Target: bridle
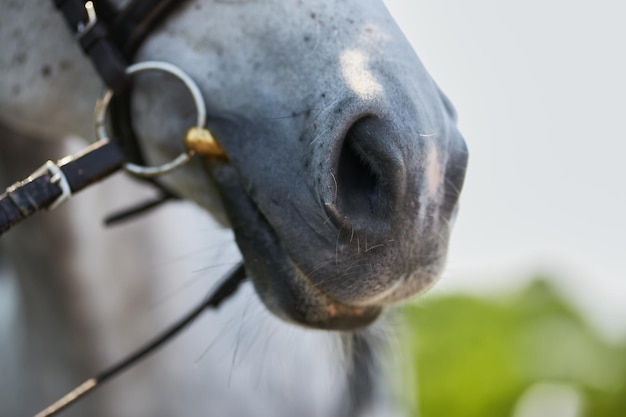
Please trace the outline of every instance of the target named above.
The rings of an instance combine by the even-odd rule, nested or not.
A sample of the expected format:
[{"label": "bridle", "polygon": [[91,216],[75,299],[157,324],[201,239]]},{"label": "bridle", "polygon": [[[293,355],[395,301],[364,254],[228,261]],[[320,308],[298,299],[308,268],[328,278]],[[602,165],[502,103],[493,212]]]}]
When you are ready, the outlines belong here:
[{"label": "bridle", "polygon": [[152,29],[160,23],[174,7],[181,4],[185,0],[132,0],[123,10],[117,10],[108,0],[94,0],[85,2],[81,0],[53,0],[55,5],[63,15],[70,29],[75,35],[83,50],[93,63],[95,68],[106,85],[117,93],[121,92],[129,85],[129,78],[125,71],[139,46],[148,35]]},{"label": "bridle", "polygon": [[[127,217],[171,199],[178,198],[175,192],[154,179],[158,176],[182,166],[197,152],[209,159],[225,159],[225,155],[206,127],[206,111],[203,97],[195,82],[181,69],[170,63],[150,61],[128,65],[141,43],[176,5],[180,5],[184,1],[166,0],[133,0],[122,10],[118,11],[106,0],[52,0],[62,13],[73,34],[108,89],[96,103],[95,119],[97,142],[77,154],[63,158],[56,162],[48,161],[25,180],[12,185],[0,198],[0,235],[11,227],[40,210],[56,208],[73,194],[123,168],[157,187],[162,194],[158,199],[114,216],[113,220]],[[171,162],[155,167],[147,166],[138,140],[132,127],[130,105],[131,78],[135,73],[149,70],[166,72],[180,80],[191,94],[197,110],[197,123],[185,135],[185,151]]]},{"label": "bridle", "polygon": [[[62,12],[69,27],[108,89],[96,104],[95,117],[97,141],[78,153],[55,161],[48,161],[24,180],[9,187],[0,197],[0,235],[41,209],[54,209],[77,192],[123,168],[135,175],[145,179],[160,189],[163,197],[116,216],[124,218],[176,197],[174,193],[155,180],[157,176],[177,168],[187,162],[196,153],[213,163],[224,163],[228,158],[206,128],[206,112],[203,97],[195,82],[181,69],[169,63],[157,61],[149,61],[128,65],[140,45],[150,33],[182,0],[132,0],[123,10],[118,10],[107,0],[53,0],[56,7]],[[186,150],[171,162],[155,167],[147,167],[138,141],[133,131],[130,114],[130,94],[132,74],[149,70],[164,71],[179,79],[189,90],[196,106],[197,122],[187,132],[184,139]],[[243,264],[239,263],[227,275],[220,285],[189,313],[157,337],[124,359],[92,378],[88,379],[62,398],[36,415],[40,417],[52,416],[150,353],[177,334],[208,308],[216,308],[237,290],[239,284],[247,278]]]},{"label": "bridle", "polygon": [[[129,161],[138,165],[145,165],[146,161],[132,126],[130,108],[131,75],[139,70],[135,65],[129,65],[139,47],[153,29],[159,25],[177,6],[181,6],[187,0],[133,0],[121,10],[117,10],[108,0],[95,0],[86,2],[82,0],[53,0],[56,6],[64,16],[69,28],[74,34],[78,42],[109,90],[110,94],[115,96],[111,109],[111,127],[113,135],[122,147]],[[181,70],[169,64],[170,69],[156,68],[142,68],[161,70],[171,73],[183,81],[190,91],[196,88],[194,82]],[[194,97],[196,107],[205,105],[198,92]],[[165,193],[172,193],[161,185],[157,183]],[[198,113],[204,112],[198,108]]]}]

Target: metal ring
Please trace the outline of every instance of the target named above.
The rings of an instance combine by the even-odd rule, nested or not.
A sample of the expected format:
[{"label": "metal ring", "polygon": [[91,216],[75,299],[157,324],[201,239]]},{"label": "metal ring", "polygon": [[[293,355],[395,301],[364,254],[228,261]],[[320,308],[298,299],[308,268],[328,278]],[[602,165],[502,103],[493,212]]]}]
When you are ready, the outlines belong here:
[{"label": "metal ring", "polygon": [[[197,85],[182,69],[168,62],[156,61],[146,61],[134,64],[126,68],[126,74],[131,75],[141,71],[150,70],[158,70],[166,72],[173,75],[183,82],[191,94],[197,111],[197,127],[203,128],[206,123],[206,106],[201,91]],[[174,170],[188,162],[195,153],[191,150],[187,150],[171,161],[158,166],[148,167],[131,163],[127,163],[123,166],[126,170],[136,175],[144,177],[155,177]],[[98,99],[94,113],[96,134],[97,140],[108,139],[109,137],[106,127],[106,118],[107,110],[114,93],[109,89]]]}]

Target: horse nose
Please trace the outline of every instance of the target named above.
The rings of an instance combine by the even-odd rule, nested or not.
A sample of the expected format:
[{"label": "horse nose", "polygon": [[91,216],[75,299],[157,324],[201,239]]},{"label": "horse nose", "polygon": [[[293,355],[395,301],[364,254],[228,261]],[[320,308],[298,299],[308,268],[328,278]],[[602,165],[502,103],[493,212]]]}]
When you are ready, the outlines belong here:
[{"label": "horse nose", "polygon": [[375,117],[366,117],[358,120],[350,127],[341,144],[337,147],[333,158],[336,162],[331,174],[335,190],[332,202],[326,204],[327,213],[337,226],[346,230],[385,233],[391,224],[394,212],[405,191],[406,181],[405,166],[398,141],[392,140],[393,132],[388,122]]}]

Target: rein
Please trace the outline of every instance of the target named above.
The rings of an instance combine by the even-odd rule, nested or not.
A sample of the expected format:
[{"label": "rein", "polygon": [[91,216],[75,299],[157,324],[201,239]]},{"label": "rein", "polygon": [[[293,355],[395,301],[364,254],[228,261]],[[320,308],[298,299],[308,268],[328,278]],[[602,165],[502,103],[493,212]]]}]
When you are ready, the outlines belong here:
[{"label": "rein", "polygon": [[[132,216],[177,196],[154,179],[181,166],[197,153],[211,163],[225,163],[227,155],[206,128],[206,110],[202,93],[194,81],[181,69],[167,62],[149,61],[128,65],[139,46],[152,30],[182,1],[172,0],[133,0],[122,10],[118,10],[106,0],[83,1],[79,0],[53,0],[85,53],[91,60],[108,89],[97,101],[95,110],[96,142],[74,155],[67,156],[55,162],[48,161],[24,180],[11,185],[0,197],[0,236],[12,227],[42,209],[52,210],[62,204],[72,195],[122,169],[159,187],[163,195],[160,199],[126,211],[108,219],[108,223]],[[142,71],[162,71],[176,77],[186,86],[194,101],[197,113],[197,124],[189,128],[184,138],[186,150],[170,162],[156,167],[146,165],[138,142],[133,131],[130,116],[130,93],[132,75]],[[225,278],[211,294],[177,323],[121,361],[83,383],[51,405],[38,413],[35,417],[48,417],[56,414],[99,386],[103,382],[117,375],[170,340],[207,309],[220,307],[221,303],[235,293],[238,287],[247,277],[241,261]]]},{"label": "rein", "polygon": [[206,310],[218,308],[222,302],[234,294],[240,285],[246,278],[243,264],[239,264],[227,274],[227,278],[203,301],[185,316],[162,333],[127,357],[93,377],[89,378],[55,402],[38,413],[33,417],[49,417],[57,414],[105,382],[128,368],[139,360],[144,358],[173,337],[190,324]]}]

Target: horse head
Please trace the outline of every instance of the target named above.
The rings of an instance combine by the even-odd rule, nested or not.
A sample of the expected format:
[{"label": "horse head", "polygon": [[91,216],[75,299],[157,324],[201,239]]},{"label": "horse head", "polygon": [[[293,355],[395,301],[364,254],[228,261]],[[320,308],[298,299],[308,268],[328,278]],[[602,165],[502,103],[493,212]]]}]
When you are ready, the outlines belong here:
[{"label": "horse head", "polygon": [[[379,0],[341,2],[326,0],[289,2],[277,1],[197,1],[177,11],[140,49],[137,60],[169,60],[184,69],[198,82],[208,103],[209,127],[230,158],[228,164],[197,164],[167,180],[187,196],[210,208],[219,217],[226,214],[260,298],[271,311],[289,321],[316,328],[351,329],[367,325],[377,317],[384,306],[428,289],[441,273],[469,154],[456,126],[455,113]],[[193,119],[193,106],[173,81],[157,76],[138,77],[132,101],[135,127],[152,159],[164,159],[177,152],[178,139]],[[215,186],[221,199],[209,190]]]}]

